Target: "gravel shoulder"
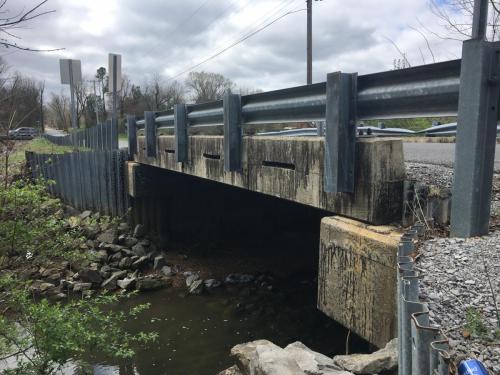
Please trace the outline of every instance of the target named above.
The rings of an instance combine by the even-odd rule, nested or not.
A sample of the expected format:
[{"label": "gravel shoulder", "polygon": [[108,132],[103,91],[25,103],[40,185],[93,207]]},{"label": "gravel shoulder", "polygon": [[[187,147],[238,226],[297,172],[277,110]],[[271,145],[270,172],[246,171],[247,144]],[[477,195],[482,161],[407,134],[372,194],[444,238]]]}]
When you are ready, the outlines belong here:
[{"label": "gravel shoulder", "polygon": [[[406,178],[409,180],[414,180],[424,184],[437,187],[443,189],[452,189],[454,173],[453,167],[441,165],[423,163],[413,162],[405,162],[406,172]],[[491,214],[492,218],[491,223],[491,229],[500,228],[500,173],[495,172],[493,176],[492,201],[491,206]]]},{"label": "gravel shoulder", "polygon": [[[420,298],[429,305],[431,322],[440,326],[450,340],[452,357],[457,361],[467,358],[477,358],[482,361],[492,374],[500,374],[500,324],[497,320],[500,298],[500,230],[480,238],[460,239],[441,238],[428,240],[422,244],[417,265],[423,272],[423,278],[420,287]],[[496,296],[497,306],[495,304],[493,296]]]}]

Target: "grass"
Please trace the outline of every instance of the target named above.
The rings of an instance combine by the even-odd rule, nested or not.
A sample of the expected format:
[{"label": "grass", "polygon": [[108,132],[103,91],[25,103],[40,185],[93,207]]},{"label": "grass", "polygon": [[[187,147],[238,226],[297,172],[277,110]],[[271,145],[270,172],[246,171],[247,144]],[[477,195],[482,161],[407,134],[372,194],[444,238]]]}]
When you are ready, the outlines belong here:
[{"label": "grass", "polygon": [[123,133],[121,133],[118,135],[120,141],[121,140],[127,140],[128,138],[127,134]]},{"label": "grass", "polygon": [[378,126],[378,122],[383,122],[387,128],[397,127],[398,128],[402,128],[414,131],[420,131],[425,129],[431,127],[433,121],[438,121],[444,124],[457,121],[455,117],[446,117],[442,118],[420,118],[398,119],[392,119],[380,121],[378,120],[370,120],[364,121],[364,124],[368,126]]},{"label": "grass", "polygon": [[[15,175],[22,172],[25,161],[25,152],[28,151],[40,153],[51,154],[69,152],[73,151],[73,148],[69,146],[63,146],[55,145],[42,138],[37,138],[30,141],[15,141],[12,151],[9,153],[8,164],[8,170],[10,170],[9,176]],[[6,148],[12,147],[5,144],[0,144],[0,180],[8,181],[9,179],[6,174]]]},{"label": "grass", "polygon": [[62,146],[56,145],[51,143],[45,139],[41,138],[37,138],[30,141],[18,141],[14,147],[14,152],[10,156],[10,163],[21,163],[25,161],[25,152],[28,151],[47,154],[56,154],[73,151],[73,148],[70,146]]}]

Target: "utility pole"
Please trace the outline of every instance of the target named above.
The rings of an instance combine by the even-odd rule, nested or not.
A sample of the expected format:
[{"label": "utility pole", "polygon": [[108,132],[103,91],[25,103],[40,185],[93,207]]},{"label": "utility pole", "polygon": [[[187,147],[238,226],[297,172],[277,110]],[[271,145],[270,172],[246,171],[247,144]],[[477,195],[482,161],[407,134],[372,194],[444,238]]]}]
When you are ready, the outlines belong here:
[{"label": "utility pole", "polygon": [[41,130],[40,130],[42,134],[45,133],[44,118],[44,112],[43,97],[44,93],[45,81],[44,82],[40,84],[40,124]]},{"label": "utility pole", "polygon": [[306,0],[307,4],[307,83],[308,85],[312,84],[312,0]]},{"label": "utility pole", "polygon": [[99,118],[99,106],[97,100],[96,84],[96,80],[92,80],[93,84],[94,94],[94,104],[96,115],[96,121],[98,125],[100,123]]},{"label": "utility pole", "polygon": [[[306,0],[307,8],[307,83],[308,85],[312,84],[312,0]],[[323,1],[321,0],[313,0],[316,1]]]}]

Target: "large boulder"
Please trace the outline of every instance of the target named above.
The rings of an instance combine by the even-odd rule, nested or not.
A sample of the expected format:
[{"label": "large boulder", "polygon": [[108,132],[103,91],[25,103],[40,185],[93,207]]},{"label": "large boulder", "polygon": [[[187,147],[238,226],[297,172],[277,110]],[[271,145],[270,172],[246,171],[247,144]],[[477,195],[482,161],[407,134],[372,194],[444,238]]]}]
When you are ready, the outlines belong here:
[{"label": "large boulder", "polygon": [[97,241],[104,243],[112,244],[116,244],[118,240],[118,236],[116,230],[112,229],[108,229],[97,236]]},{"label": "large boulder", "polygon": [[304,373],[293,359],[280,347],[267,340],[257,340],[255,341],[237,345],[231,349],[231,355],[235,360],[238,367],[244,375],[304,375]]},{"label": "large boulder", "polygon": [[102,281],[102,277],[99,271],[92,269],[83,269],[78,272],[80,280],[84,282],[89,282],[93,284],[100,284]]},{"label": "large boulder", "polygon": [[137,279],[136,284],[136,289],[139,291],[147,291],[160,289],[172,285],[172,280],[170,279],[161,278],[152,276],[147,276]]},{"label": "large boulder", "polygon": [[186,285],[189,289],[190,288],[192,284],[196,281],[200,279],[200,278],[198,274],[193,274],[186,277]]},{"label": "large boulder", "polygon": [[296,342],[289,345],[284,349],[266,340],[258,340],[233,347],[231,351],[231,356],[235,358],[238,369],[243,375],[347,375],[353,375],[352,373],[343,370],[334,364],[333,360],[326,356],[313,351],[300,342]]},{"label": "large boulder", "polygon": [[137,238],[140,238],[144,236],[145,234],[145,228],[143,225],[139,224],[137,224],[134,229],[133,236]]},{"label": "large boulder", "polygon": [[231,367],[218,373],[217,375],[243,375],[242,373],[236,365],[235,365]]},{"label": "large boulder", "polygon": [[115,272],[106,280],[101,284],[101,287],[109,290],[113,290],[117,288],[117,280],[123,277],[127,274],[127,271],[123,270],[124,271],[119,271]]},{"label": "large boulder", "polygon": [[142,244],[138,243],[136,245],[132,246],[131,251],[138,256],[145,256],[146,254],[146,250]]},{"label": "large boulder", "polygon": [[204,285],[203,280],[199,279],[194,281],[193,281],[189,287],[189,293],[192,294],[198,295],[202,293],[204,289]]},{"label": "large boulder", "polygon": [[336,374],[340,375],[351,374],[348,372],[342,371],[342,368],[334,364],[333,360],[327,356],[317,352],[315,352],[300,342],[295,342],[290,344],[284,349],[288,354],[299,366],[307,375],[317,375]]},{"label": "large boulder", "polygon": [[352,372],[356,374],[372,374],[395,369],[398,364],[397,337],[388,343],[385,347],[371,354],[363,354],[341,355],[335,356],[333,359],[335,363],[344,369]]}]

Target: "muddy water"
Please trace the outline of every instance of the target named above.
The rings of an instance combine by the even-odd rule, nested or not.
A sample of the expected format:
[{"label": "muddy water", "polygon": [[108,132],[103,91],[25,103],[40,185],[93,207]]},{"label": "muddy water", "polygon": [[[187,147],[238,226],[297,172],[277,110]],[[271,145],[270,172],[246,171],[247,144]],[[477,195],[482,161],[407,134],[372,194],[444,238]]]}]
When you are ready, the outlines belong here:
[{"label": "muddy water", "polygon": [[[155,331],[159,333],[159,340],[146,348],[139,349],[135,358],[131,362],[118,364],[101,359],[94,360],[96,374],[180,374],[201,375],[214,374],[234,364],[229,357],[230,348],[239,343],[257,339],[268,339],[283,347],[298,339],[313,349],[328,355],[332,355],[345,352],[346,330],[325,316],[315,308],[315,282],[307,275],[297,275],[292,279],[276,281],[271,290],[254,285],[224,287],[202,296],[188,296],[178,289],[173,289],[144,294],[114,307],[125,309],[135,304],[148,302],[152,304],[151,309],[129,324],[128,328],[132,331]],[[351,334],[349,345],[351,351],[368,351],[367,344]]]}]

